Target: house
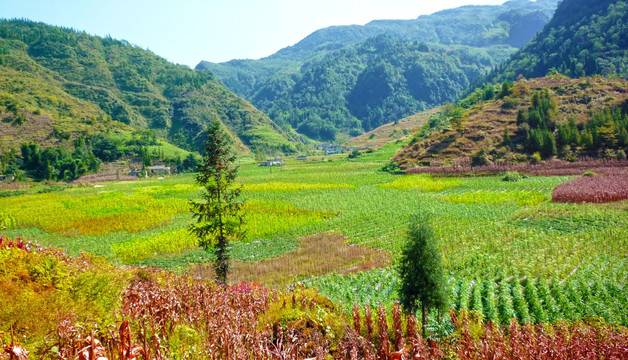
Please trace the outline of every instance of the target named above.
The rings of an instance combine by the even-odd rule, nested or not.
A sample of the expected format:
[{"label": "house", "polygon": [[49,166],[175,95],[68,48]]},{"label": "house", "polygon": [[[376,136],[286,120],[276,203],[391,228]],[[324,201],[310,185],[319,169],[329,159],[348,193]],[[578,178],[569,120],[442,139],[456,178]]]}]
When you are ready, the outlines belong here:
[{"label": "house", "polygon": [[265,162],[260,163],[259,167],[260,166],[270,167],[275,166],[283,166],[287,165],[283,162],[282,162],[280,158],[276,157],[274,159],[270,159],[265,161]]},{"label": "house", "polygon": [[337,154],[340,150],[340,146],[336,145],[330,143],[328,144],[323,144],[318,146],[317,149],[325,152],[325,155]]},{"label": "house", "polygon": [[147,168],[150,174],[161,175],[170,175],[171,173],[170,167],[169,167],[162,165],[158,165],[154,166],[150,166]]},{"label": "house", "polygon": [[328,151],[333,152],[333,151],[337,152],[339,151],[339,147],[340,146],[329,143],[330,144],[322,144],[317,146],[317,150],[328,152]]},{"label": "house", "polygon": [[307,156],[305,155],[301,155],[297,156],[296,160],[300,161],[304,161],[307,160]]}]

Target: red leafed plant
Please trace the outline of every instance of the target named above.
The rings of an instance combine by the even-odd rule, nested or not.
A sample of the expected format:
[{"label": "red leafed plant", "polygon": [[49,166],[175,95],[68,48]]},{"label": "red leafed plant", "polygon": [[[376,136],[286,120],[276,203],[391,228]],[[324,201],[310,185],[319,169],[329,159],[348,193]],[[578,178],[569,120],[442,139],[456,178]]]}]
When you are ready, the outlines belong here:
[{"label": "red leafed plant", "polygon": [[628,199],[628,169],[623,174],[611,175],[601,175],[583,176],[557,186],[554,190],[552,196],[552,201],[566,203],[580,203],[584,202],[593,203],[604,203],[624,200]]},{"label": "red leafed plant", "polygon": [[[38,351],[39,358],[46,359],[110,360],[158,360],[176,358],[189,358],[243,360],[341,359],[346,360],[393,360],[457,358],[461,359],[628,359],[628,329],[596,323],[590,324],[583,322],[520,326],[515,320],[506,328],[490,323],[483,323],[467,313],[451,311],[451,319],[455,329],[454,333],[439,340],[422,338],[418,332],[419,324],[414,316],[405,314],[397,304],[390,309],[391,319],[387,317],[389,309],[377,307],[377,321],[374,325],[372,308],[366,306],[363,313],[355,306],[352,316],[344,316],[337,307],[311,289],[298,287],[287,293],[270,291],[258,284],[241,284],[234,286],[224,286],[154,270],[140,270],[127,288],[118,314],[122,319],[115,326],[86,328],[67,320],[61,321],[56,330]],[[27,360],[29,353],[12,340],[10,345],[6,345],[0,359]],[[333,326],[345,328],[339,331],[330,331]]]},{"label": "red leafed plant", "polygon": [[17,248],[25,251],[29,251],[30,245],[29,243],[24,243],[24,241],[20,238],[12,240],[7,237],[3,235],[1,236],[0,237],[0,249]]}]

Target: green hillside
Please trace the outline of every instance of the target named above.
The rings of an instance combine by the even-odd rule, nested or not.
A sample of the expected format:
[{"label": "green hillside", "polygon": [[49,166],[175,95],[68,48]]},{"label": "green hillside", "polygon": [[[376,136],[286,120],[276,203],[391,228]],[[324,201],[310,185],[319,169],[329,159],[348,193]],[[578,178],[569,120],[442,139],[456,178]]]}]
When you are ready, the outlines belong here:
[{"label": "green hillside", "polygon": [[[628,148],[628,81],[607,79],[601,77],[573,79],[558,74],[549,77],[518,81],[514,86],[508,84],[486,92],[491,85],[479,90],[460,103],[464,106],[474,104],[467,109],[459,106],[448,112],[444,111],[435,116],[415,134],[413,140],[394,157],[394,161],[405,167],[438,163],[445,165],[465,164],[486,165],[499,161],[508,162],[540,161],[554,157],[570,161],[583,157],[614,159],[625,159]],[[488,93],[493,95],[480,97]]]},{"label": "green hillside", "polygon": [[354,136],[373,129],[381,125],[456,98],[473,81],[512,53],[508,48],[498,47],[483,49],[459,45],[448,46],[411,42],[404,42],[392,37],[380,36],[329,54],[318,61],[308,63],[301,68],[301,76],[296,79],[288,76],[276,77],[258,90],[251,100],[280,125],[290,125],[300,133],[322,140],[333,139],[338,131]]},{"label": "green hillside", "polygon": [[557,1],[547,0],[533,2],[521,0],[508,2],[500,6],[467,6],[443,11],[411,20],[377,20],[362,26],[338,26],[318,30],[298,43],[261,60],[235,60],[220,64],[201,62],[196,68],[211,71],[228,87],[254,104],[285,129],[294,129],[300,133],[319,140],[333,140],[338,132],[355,136],[381,125],[457,98],[462,91],[529,41],[551,17]]},{"label": "green hillside", "polygon": [[280,128],[265,115],[218,83],[211,73],[193,71],[185,66],[172,64],[149,51],[119,40],[96,37],[70,29],[60,28],[23,20],[1,20],[0,25],[0,105],[1,128],[0,149],[6,151],[30,140],[44,146],[61,145],[72,148],[75,140],[81,135],[88,136],[104,131],[119,133],[148,130],[186,150],[197,150],[202,140],[201,134],[211,119],[219,119],[233,135],[234,142],[242,152],[252,148],[269,148],[289,152],[294,150],[296,137]]},{"label": "green hillside", "polygon": [[628,2],[616,0],[587,1],[583,0],[565,0],[560,3],[553,18],[542,31],[528,45],[518,52],[507,62],[498,68],[488,77],[489,81],[513,80],[520,75],[528,78],[544,76],[549,72],[555,70],[568,76],[575,77],[596,75],[628,77]]}]

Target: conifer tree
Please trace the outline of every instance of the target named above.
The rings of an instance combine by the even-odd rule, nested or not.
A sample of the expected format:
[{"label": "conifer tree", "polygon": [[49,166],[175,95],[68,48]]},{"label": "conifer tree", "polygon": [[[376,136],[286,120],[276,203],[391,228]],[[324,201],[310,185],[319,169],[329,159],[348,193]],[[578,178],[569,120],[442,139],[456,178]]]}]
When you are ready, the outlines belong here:
[{"label": "conifer tree", "polygon": [[413,218],[408,233],[408,239],[404,247],[398,268],[401,281],[399,290],[400,302],[409,313],[414,314],[418,309],[419,303],[422,314],[422,327],[424,337],[426,332],[427,315],[431,308],[444,309],[447,305],[447,298],[446,279],[443,271],[441,255],[438,249],[430,226],[428,217],[420,215]]},{"label": "conifer tree", "polygon": [[228,248],[230,240],[234,240],[243,237],[241,227],[243,223],[242,203],[237,200],[242,188],[234,185],[238,168],[234,163],[236,158],[231,149],[230,140],[218,121],[213,121],[207,129],[207,140],[203,147],[204,154],[202,162],[198,167],[197,183],[205,188],[201,201],[190,201],[192,212],[197,223],[190,225],[190,231],[198,237],[200,246],[207,250],[213,249],[215,255],[214,266],[217,282],[226,284],[229,267],[229,259]]}]

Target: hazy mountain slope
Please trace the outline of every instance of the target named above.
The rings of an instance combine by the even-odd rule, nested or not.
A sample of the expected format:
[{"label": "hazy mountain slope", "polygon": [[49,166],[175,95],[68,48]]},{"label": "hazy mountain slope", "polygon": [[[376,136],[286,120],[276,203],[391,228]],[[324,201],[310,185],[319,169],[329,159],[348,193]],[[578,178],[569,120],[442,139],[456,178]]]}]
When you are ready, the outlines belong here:
[{"label": "hazy mountain slope", "polygon": [[512,58],[497,69],[488,77],[487,81],[500,81],[506,79],[513,79],[520,75],[527,77],[536,77],[543,76],[553,69],[571,77],[588,76],[598,74],[628,77],[628,2],[615,0],[588,1],[584,0],[564,0],[559,5],[554,16],[544,29],[525,47],[515,54]]},{"label": "hazy mountain slope", "polygon": [[293,137],[277,126],[264,114],[219,84],[212,74],[194,71],[186,67],[172,64],[152,53],[122,41],[91,36],[72,30],[21,20],[1,20],[0,28],[0,111],[3,115],[2,135],[24,129],[27,135],[18,139],[3,137],[2,148],[18,147],[18,141],[33,140],[46,144],[46,139],[60,138],[62,144],[83,133],[92,133],[106,129],[150,129],[183,148],[196,149],[202,140],[199,136],[211,119],[220,119],[235,136],[235,140],[243,150],[247,147],[270,147],[290,149],[294,146]]},{"label": "hazy mountain slope", "polygon": [[318,30],[294,45],[283,49],[269,57],[274,58],[306,59],[322,51],[330,51],[338,49],[346,45],[359,43],[369,38],[384,34],[396,37],[405,41],[416,41],[446,44],[457,44],[482,47],[505,44],[516,47],[524,46],[543,26],[551,17],[556,7],[557,0],[540,0],[533,2],[526,0],[513,0],[498,6],[483,6],[471,5],[440,11],[430,15],[423,15],[411,20],[374,20],[365,25],[335,26]]},{"label": "hazy mountain slope", "polygon": [[[520,0],[508,2],[501,6],[468,6],[447,10],[412,20],[386,20],[374,21],[362,26],[339,26],[318,30],[295,45],[281,50],[268,58],[257,60],[235,60],[220,64],[201,62],[196,68],[210,70],[227,86],[250,101],[286,129],[292,128],[311,137],[323,140],[333,139],[337,131],[356,135],[390,121],[410,115],[415,112],[456,98],[461,91],[491,68],[504,60],[520,46],[526,43],[549,19],[556,4],[555,0],[542,0],[535,2]],[[381,40],[388,37],[396,40]]]}]

